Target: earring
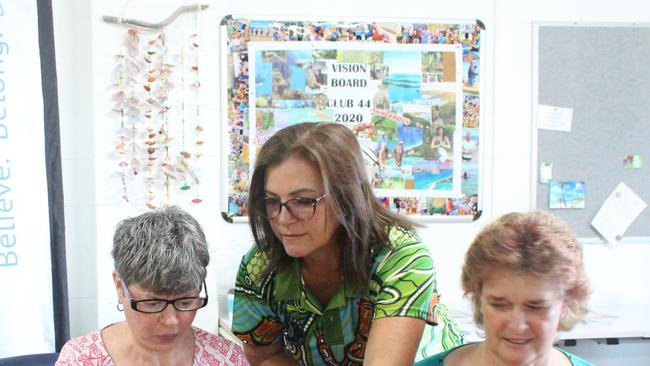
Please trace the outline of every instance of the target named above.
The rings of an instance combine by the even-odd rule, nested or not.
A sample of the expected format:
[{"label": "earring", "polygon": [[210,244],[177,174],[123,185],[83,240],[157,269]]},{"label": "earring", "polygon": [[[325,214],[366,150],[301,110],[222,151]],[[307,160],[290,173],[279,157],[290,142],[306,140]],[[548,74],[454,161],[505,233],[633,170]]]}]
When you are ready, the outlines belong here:
[{"label": "earring", "polygon": [[124,305],[120,303],[117,303],[116,306],[117,310],[121,312],[125,311],[124,310]]}]

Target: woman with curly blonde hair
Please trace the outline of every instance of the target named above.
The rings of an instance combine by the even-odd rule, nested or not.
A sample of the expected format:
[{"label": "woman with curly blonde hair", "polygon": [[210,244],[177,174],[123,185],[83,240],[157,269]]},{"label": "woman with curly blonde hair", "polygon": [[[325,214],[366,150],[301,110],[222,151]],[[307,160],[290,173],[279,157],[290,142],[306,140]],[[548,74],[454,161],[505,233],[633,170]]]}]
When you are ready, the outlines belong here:
[{"label": "woman with curly blonde hair", "polygon": [[558,218],[541,210],[528,213],[509,213],[499,218],[481,231],[475,239],[466,253],[462,276],[462,287],[473,303],[475,323],[485,331],[485,341],[458,347],[429,358],[416,365],[420,366],[441,365],[565,365],[588,366],[589,363],[553,345],[558,330],[570,330],[586,312],[586,303],[590,293],[590,287],[584,271],[582,247],[567,224]]}]

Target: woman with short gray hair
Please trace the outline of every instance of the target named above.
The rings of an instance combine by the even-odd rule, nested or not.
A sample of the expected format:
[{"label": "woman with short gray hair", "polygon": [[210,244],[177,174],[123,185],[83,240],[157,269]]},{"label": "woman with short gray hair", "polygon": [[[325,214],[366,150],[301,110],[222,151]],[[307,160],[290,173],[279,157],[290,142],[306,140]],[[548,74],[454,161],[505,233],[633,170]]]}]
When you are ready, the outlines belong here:
[{"label": "woman with short gray hair", "polygon": [[178,207],[173,206],[124,220],[118,224],[114,235],[112,254],[114,261],[113,279],[118,297],[117,309],[124,312],[126,320],[106,327],[90,334],[72,339],[62,349],[57,365],[97,365],[107,366],[127,364],[212,365],[248,365],[239,346],[223,338],[192,326],[197,310],[206,306],[209,300],[205,283],[209,254],[203,230],[193,217]]}]

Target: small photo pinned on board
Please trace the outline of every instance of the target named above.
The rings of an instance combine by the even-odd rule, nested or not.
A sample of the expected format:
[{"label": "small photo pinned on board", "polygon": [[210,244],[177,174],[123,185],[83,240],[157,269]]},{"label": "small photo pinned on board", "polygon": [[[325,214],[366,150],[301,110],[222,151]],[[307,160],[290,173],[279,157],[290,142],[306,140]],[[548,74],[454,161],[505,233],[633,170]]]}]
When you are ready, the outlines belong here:
[{"label": "small photo pinned on board", "polygon": [[553,164],[548,162],[542,162],[540,166],[539,179],[539,183],[543,184],[547,184],[551,182],[552,178],[552,176]]},{"label": "small photo pinned on board", "polygon": [[551,181],[549,185],[549,209],[581,209],[585,208],[585,181],[568,181],[564,182],[556,181]]},{"label": "small photo pinned on board", "polygon": [[643,167],[643,157],[640,155],[626,155],[624,159],[624,168],[627,169],[639,169]]}]

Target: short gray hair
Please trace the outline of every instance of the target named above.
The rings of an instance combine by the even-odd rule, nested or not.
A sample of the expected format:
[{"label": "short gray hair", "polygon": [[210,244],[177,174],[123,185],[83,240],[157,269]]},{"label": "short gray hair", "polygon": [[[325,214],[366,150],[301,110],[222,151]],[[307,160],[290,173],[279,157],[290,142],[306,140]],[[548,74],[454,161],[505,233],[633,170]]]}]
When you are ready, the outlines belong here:
[{"label": "short gray hair", "polygon": [[126,284],[136,284],[156,293],[167,294],[184,292],[199,288],[206,277],[206,268],[209,262],[209,254],[204,233],[197,221],[190,214],[175,206],[166,208],[142,214],[136,217],[125,219],[119,223],[114,234],[112,254],[115,269]]}]

